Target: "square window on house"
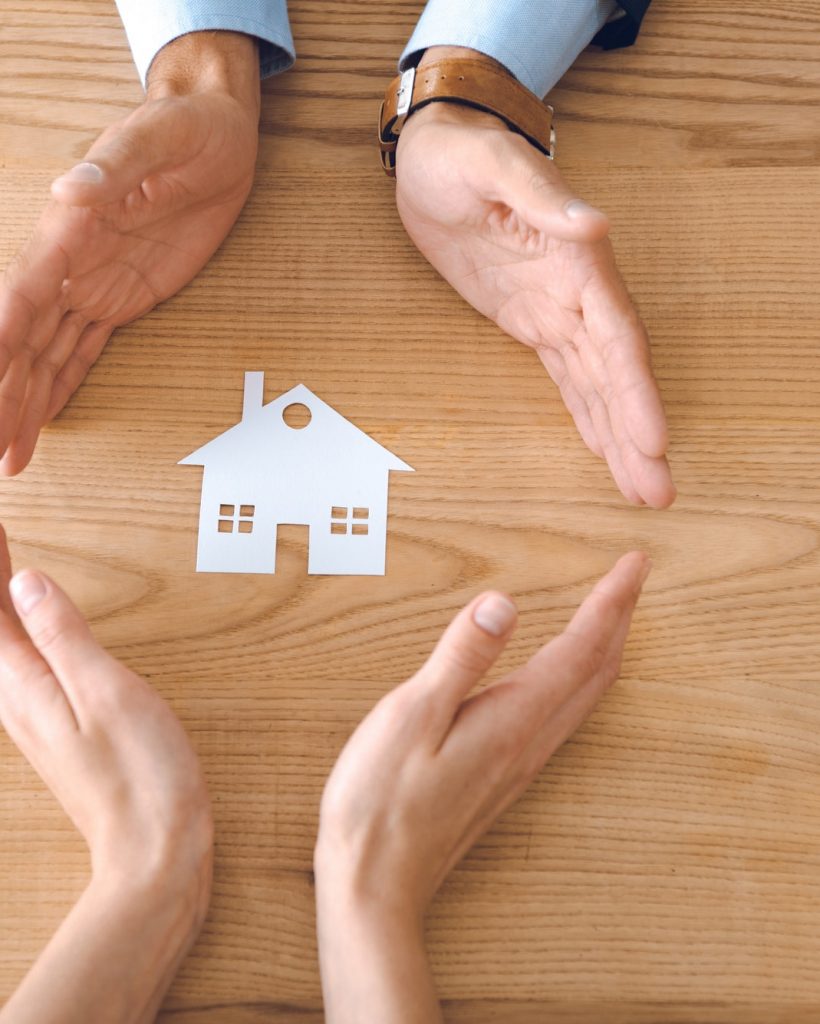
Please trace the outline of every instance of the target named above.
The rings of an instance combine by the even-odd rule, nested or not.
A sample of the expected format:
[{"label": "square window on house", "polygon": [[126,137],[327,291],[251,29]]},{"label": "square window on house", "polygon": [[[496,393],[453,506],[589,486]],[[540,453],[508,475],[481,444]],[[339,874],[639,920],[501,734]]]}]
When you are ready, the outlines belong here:
[{"label": "square window on house", "polygon": [[369,534],[369,507],[354,507],[332,506],[331,534],[345,535],[349,534],[363,536]]},{"label": "square window on house", "polygon": [[253,517],[255,513],[255,505],[222,504],[219,507],[218,533],[236,533],[247,534],[253,532]]}]

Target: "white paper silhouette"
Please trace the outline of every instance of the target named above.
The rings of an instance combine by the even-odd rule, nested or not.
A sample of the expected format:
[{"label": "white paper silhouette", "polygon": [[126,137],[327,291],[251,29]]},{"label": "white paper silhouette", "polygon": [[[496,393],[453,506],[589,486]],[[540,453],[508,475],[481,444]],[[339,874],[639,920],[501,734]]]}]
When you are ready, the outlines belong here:
[{"label": "white paper silhouette", "polygon": [[[196,568],[198,572],[275,573],[277,528],[281,523],[309,526],[308,574],[385,575],[388,488],[390,470],[414,472],[412,468],[364,433],[301,384],[263,406],[264,373],[246,372],[242,420],[182,460],[179,465],[204,465]],[[291,427],[284,419],[284,411],[293,404],[305,405],[311,414],[306,427]]]}]

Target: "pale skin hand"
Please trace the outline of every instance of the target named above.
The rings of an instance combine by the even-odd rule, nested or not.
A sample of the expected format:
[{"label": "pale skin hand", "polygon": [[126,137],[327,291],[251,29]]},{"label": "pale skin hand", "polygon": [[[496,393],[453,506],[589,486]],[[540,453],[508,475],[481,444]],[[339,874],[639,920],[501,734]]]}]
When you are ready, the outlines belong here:
[{"label": "pale skin hand", "polygon": [[382,699],[352,736],[336,764],[323,795],[315,860],[319,948],[327,1024],[431,1024],[442,1019],[424,947],[422,917],[448,873],[505,808],[517,799],[555,750],[576,730],[617,676],[632,613],[651,563],[642,554],[634,553],[623,557],[587,598],[563,633],[540,649],[526,664],[475,696],[468,696],[503,651],[516,625],[516,608],[504,594],[484,593],[459,613],[420,672]]},{"label": "pale skin hand", "polygon": [[212,815],[201,769],[179,721],[152,688],[99,647],[77,609],[50,579],[30,570],[18,573],[9,586],[10,566],[5,537],[0,527],[0,719],[8,735],[50,789],[88,843],[93,871],[87,888],[0,1014],[0,1024],[145,1024],[153,1020],[178,967],[200,930],[208,906],[212,867]]},{"label": "pale skin hand", "polygon": [[[578,199],[564,181],[556,165],[492,115],[454,104],[433,103],[410,116],[400,134],[397,157],[397,207],[407,232],[425,257],[467,301],[516,339],[534,348],[558,387],[585,443],[596,455],[605,458],[618,487],[629,501],[662,509],[672,503],[676,493],[665,456],[668,442],[665,415],[651,367],[648,337],[615,264],[606,215]],[[422,74],[426,62],[441,55],[482,57],[467,49],[435,47],[427,51],[418,71]]]},{"label": "pale skin hand", "polygon": [[4,273],[0,294],[0,475],[18,474],[30,461],[40,430],[64,407],[117,327],[138,318],[181,289],[198,273],[230,231],[249,193],[253,179],[258,140],[259,72],[255,40],[231,33],[193,33],[171,43],[160,52],[150,69],[146,102],[123,121],[106,130],[78,166],[52,184],[52,196],[30,240]]}]

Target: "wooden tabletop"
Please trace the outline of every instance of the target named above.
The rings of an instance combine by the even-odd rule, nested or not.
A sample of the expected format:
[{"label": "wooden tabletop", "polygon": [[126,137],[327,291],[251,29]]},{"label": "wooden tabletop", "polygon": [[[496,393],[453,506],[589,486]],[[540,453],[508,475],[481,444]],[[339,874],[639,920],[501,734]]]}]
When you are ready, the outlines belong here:
[{"label": "wooden tabletop", "polygon": [[[584,449],[537,357],[476,314],[426,264],[404,234],[374,149],[377,102],[421,7],[419,0],[291,0],[297,68],[265,84],[258,183],[236,229],[196,282],[145,319],[117,333],[76,398],[43,437],[31,468],[0,486],[0,509],[18,565],[33,564],[58,577],[90,617],[97,637],[173,703],[205,765],[215,808],[218,851],[212,908],[203,934],[170,992],[162,1019],[182,1024],[322,1021],[310,863],[322,783],[349,731],[381,694],[415,670],[454,611],[483,587],[507,588],[521,605],[523,622],[499,670],[518,662],[561,626],[594,580],[624,551],[641,546],[656,562],[628,643],[622,678],[593,717],[451,876],[429,916],[429,942],[448,1021],[464,1024],[779,1024],[820,1020],[820,358],[820,143],[820,4],[779,0],[655,0],[635,49],[583,55],[555,92],[561,169],[582,195],[611,213],[619,262],[648,326],[671,425],[671,457],[680,495],[672,511],[634,510],[619,497],[604,465]],[[386,577],[308,577],[303,533],[284,530],[275,576],[194,574],[200,470],[176,462],[240,418],[244,370],[266,370],[267,399],[302,382],[417,470],[392,476]],[[112,0],[0,0],[0,264],[30,232],[53,176],[80,158],[102,128],[138,105],[142,95]],[[0,740],[0,991],[10,992],[85,883],[88,855],[63,813],[7,739]]]}]

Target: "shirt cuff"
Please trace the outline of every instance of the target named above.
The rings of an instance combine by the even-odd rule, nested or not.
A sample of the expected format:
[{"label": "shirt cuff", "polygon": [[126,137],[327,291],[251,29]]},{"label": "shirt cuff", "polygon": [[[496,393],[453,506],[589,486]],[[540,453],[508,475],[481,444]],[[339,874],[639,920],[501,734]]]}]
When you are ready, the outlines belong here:
[{"label": "shirt cuff", "polygon": [[288,18],[285,0],[169,0],[116,0],[141,81],[145,85],[151,63],[162,48],[175,39],[192,32],[215,30],[231,31],[256,37],[260,44],[260,70],[263,78],[285,70],[295,62],[295,49]]},{"label": "shirt cuff", "polygon": [[399,68],[403,70],[417,63],[426,48],[436,45],[459,46],[476,50],[497,60],[523,84],[540,98],[544,97],[619,8],[615,0],[514,0],[429,0],[427,5],[400,59]]}]

